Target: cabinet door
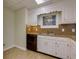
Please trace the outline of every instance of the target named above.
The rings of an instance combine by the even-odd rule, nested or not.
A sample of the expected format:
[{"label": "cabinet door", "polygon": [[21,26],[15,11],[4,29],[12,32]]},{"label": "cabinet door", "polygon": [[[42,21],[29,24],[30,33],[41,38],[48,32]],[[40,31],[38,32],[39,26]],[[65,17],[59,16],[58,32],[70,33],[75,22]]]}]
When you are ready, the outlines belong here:
[{"label": "cabinet door", "polygon": [[[63,23],[75,23],[76,22],[76,12],[75,11],[76,11],[75,5],[77,5],[75,4],[75,0],[68,0],[68,1],[67,0],[65,0],[65,2],[63,3],[65,5],[63,6],[62,16],[63,16],[63,19],[62,19]],[[68,1],[70,1],[68,2]]]},{"label": "cabinet door", "polygon": [[72,59],[76,59],[76,42],[72,40],[70,42],[70,58]]},{"label": "cabinet door", "polygon": [[42,38],[38,38],[37,43],[37,50],[41,52],[42,52],[55,56],[54,53],[55,55],[55,50],[54,52],[55,48],[55,47],[54,43],[55,44],[54,40],[48,37],[47,38],[41,37]]},{"label": "cabinet door", "polygon": [[51,47],[52,48],[51,40],[47,38],[48,39],[44,39],[45,41],[44,42],[45,48],[44,52],[51,55],[51,49],[52,51]]},{"label": "cabinet door", "polygon": [[37,40],[37,50],[41,52],[45,52],[47,43],[46,40],[47,39],[41,38],[39,37]]},{"label": "cabinet door", "polygon": [[68,59],[69,57],[70,52],[69,51],[68,43],[66,39],[67,38],[59,38],[59,36],[57,40],[56,38],[55,48],[56,54],[56,56],[64,59]]},{"label": "cabinet door", "polygon": [[50,46],[49,52],[51,55],[56,56],[56,51],[55,47],[56,49],[55,44],[55,38],[51,38],[53,39],[50,39],[49,45],[50,43],[49,48]]},{"label": "cabinet door", "polygon": [[[76,59],[76,42],[75,41],[71,39],[67,39],[66,43],[65,41],[66,45],[66,54],[63,53],[63,58],[68,59]],[[65,50],[65,49],[64,48],[64,50]]]},{"label": "cabinet door", "polygon": [[47,49],[45,50],[47,54],[49,54],[55,56],[55,41],[53,39],[49,39],[48,37],[46,45]]},{"label": "cabinet door", "polygon": [[27,49],[35,51],[37,50],[37,35],[35,35],[27,34]]},{"label": "cabinet door", "polygon": [[70,59],[70,47],[69,42],[65,37],[65,41],[63,38],[62,45],[62,58],[66,59]]},{"label": "cabinet door", "polygon": [[60,39],[58,37],[55,41],[55,54],[56,56],[61,58],[62,54],[62,49],[61,45],[62,43]]}]

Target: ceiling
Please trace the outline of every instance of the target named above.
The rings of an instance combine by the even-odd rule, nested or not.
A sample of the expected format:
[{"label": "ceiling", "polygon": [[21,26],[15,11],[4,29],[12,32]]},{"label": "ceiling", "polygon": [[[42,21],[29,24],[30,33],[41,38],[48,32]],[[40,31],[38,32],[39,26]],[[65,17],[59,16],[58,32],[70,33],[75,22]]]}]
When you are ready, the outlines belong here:
[{"label": "ceiling", "polygon": [[43,6],[48,5],[59,1],[61,0],[50,0],[42,4],[38,5],[35,1],[36,0],[3,0],[4,7],[8,7],[14,10],[15,10],[25,7],[29,9],[31,9]]}]

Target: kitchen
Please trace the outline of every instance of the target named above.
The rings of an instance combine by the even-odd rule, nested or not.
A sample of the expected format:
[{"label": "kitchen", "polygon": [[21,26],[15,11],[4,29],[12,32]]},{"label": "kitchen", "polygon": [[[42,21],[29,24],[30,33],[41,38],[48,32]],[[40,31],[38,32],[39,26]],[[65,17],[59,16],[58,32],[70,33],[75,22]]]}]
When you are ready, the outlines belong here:
[{"label": "kitchen", "polygon": [[[4,45],[4,51],[8,51],[10,49],[14,47],[18,48],[27,52],[29,50],[35,53],[39,53],[44,55],[49,56],[53,58],[62,59],[76,59],[76,15],[75,17],[76,13],[76,8],[75,4],[76,6],[76,1],[74,0],[52,0],[54,1],[50,0],[46,0],[46,2],[39,4],[35,2],[37,1],[31,0],[23,0],[25,1],[20,0],[16,1],[11,0],[7,1],[9,0],[4,0],[4,43],[3,41]],[[4,52],[4,59],[6,58],[5,55],[6,57],[6,52]],[[43,58],[41,57],[40,57],[41,59]],[[50,59],[49,57],[48,59]]]}]

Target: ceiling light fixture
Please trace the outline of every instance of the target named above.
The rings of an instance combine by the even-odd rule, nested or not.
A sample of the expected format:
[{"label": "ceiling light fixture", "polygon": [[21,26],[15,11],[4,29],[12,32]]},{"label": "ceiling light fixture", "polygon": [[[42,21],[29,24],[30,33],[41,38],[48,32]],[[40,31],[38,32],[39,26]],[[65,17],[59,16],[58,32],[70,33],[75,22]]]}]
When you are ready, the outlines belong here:
[{"label": "ceiling light fixture", "polygon": [[37,4],[41,4],[48,1],[49,0],[35,0]]}]

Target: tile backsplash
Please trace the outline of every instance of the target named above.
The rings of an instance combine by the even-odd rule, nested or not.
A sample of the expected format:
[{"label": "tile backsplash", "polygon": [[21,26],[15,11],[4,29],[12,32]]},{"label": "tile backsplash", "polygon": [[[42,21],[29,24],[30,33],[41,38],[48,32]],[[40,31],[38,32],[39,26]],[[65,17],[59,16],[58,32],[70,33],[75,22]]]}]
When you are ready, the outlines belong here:
[{"label": "tile backsplash", "polygon": [[[30,33],[52,33],[60,35],[76,35],[76,24],[75,23],[73,24],[61,24],[60,23],[59,28],[40,28],[40,26],[39,25],[35,26],[27,26],[27,32]],[[30,28],[30,32],[29,30]]]}]

